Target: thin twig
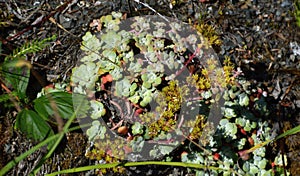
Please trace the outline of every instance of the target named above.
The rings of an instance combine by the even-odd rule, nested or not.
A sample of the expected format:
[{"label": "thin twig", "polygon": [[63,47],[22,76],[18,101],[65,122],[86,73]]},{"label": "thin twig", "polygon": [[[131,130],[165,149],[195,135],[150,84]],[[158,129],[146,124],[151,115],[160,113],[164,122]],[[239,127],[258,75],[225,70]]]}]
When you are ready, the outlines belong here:
[{"label": "thin twig", "polygon": [[134,0],[135,2],[141,4],[155,13],[162,18],[168,22],[170,22],[166,17],[162,15],[153,8],[146,3],[142,2],[139,1],[141,0]]}]

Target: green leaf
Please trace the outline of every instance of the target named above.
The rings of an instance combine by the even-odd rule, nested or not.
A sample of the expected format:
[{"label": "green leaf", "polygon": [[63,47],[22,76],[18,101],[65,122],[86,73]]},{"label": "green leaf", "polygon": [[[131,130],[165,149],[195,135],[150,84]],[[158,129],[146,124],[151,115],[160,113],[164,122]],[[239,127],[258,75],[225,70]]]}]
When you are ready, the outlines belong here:
[{"label": "green leaf", "polygon": [[81,59],[82,62],[93,62],[97,60],[99,60],[99,54],[98,54],[94,52],[92,53],[91,53],[88,55],[86,55],[82,58]]},{"label": "green leaf", "polygon": [[233,123],[227,123],[225,126],[225,128],[226,132],[231,133],[233,135],[235,135],[237,132],[237,128],[235,124]]},{"label": "green leaf", "polygon": [[95,100],[91,100],[93,101],[90,101],[92,110],[91,118],[93,119],[97,119],[103,116],[104,114],[105,116],[106,111],[103,104],[102,103]]},{"label": "green leaf", "polygon": [[122,78],[123,76],[123,71],[121,67],[113,67],[115,68],[108,72],[110,73],[110,74],[113,78],[113,80],[118,80]]},{"label": "green leaf", "polygon": [[135,91],[137,88],[138,87],[136,83],[133,83],[130,87],[130,94],[133,95],[134,95]]},{"label": "green leaf", "polygon": [[89,141],[93,141],[92,140],[96,138],[94,137],[99,137],[100,139],[104,139],[106,131],[106,128],[104,126],[103,127],[99,121],[96,120],[92,122],[92,126],[87,130],[87,135],[89,139]]},{"label": "green leaf", "polygon": [[120,12],[112,12],[112,17],[116,18],[117,19],[123,18],[122,17],[122,13]]},{"label": "green leaf", "polygon": [[131,101],[131,102],[136,104],[136,102],[137,104],[140,98],[140,96],[136,93],[127,99],[130,101]]},{"label": "green leaf", "polygon": [[101,44],[99,40],[96,36],[91,34],[91,32],[87,32],[82,38],[83,39],[81,47],[82,50],[87,52],[89,53],[96,52],[101,48]]},{"label": "green leaf", "polygon": [[231,107],[227,107],[225,108],[225,112],[224,116],[228,118],[236,117],[236,113],[235,113],[234,109],[230,108]]},{"label": "green leaf", "polygon": [[266,159],[262,159],[264,160],[259,161],[258,165],[259,169],[265,169],[267,164],[267,160]]},{"label": "green leaf", "polygon": [[142,85],[144,87],[148,89],[152,88],[151,87],[151,83],[149,82],[144,81]]},{"label": "green leaf", "polygon": [[239,99],[239,105],[244,106],[248,106],[249,104],[249,99],[246,93],[241,93],[243,94],[238,95]]},{"label": "green leaf", "polygon": [[118,81],[117,80],[115,85],[116,89],[116,95],[119,96],[123,96],[128,97],[130,94],[130,89],[131,85],[129,80],[126,78],[121,79],[123,80]]},{"label": "green leaf", "polygon": [[220,125],[223,126],[224,126],[230,122],[226,119],[222,119],[220,122]]},{"label": "green leaf", "polygon": [[136,62],[130,62],[128,70],[129,71],[132,73],[138,73],[142,71],[142,65],[140,63]]},{"label": "green leaf", "polygon": [[162,81],[160,77],[159,77],[155,78],[155,79],[153,83],[153,86],[159,86],[157,85],[161,84]]},{"label": "green leaf", "polygon": [[242,127],[244,127],[246,123],[246,120],[243,118],[239,118],[241,117],[235,119],[235,123],[241,126]]},{"label": "green leaf", "polygon": [[73,104],[72,99],[72,94],[70,94],[66,92],[54,92],[45,95],[35,100],[34,101],[34,107],[38,114],[45,119],[47,119],[54,114],[55,111],[59,114],[61,118],[66,119],[70,118],[74,112]]},{"label": "green leaf", "polygon": [[13,87],[16,92],[19,99],[24,99],[26,96],[26,92],[29,80],[30,74],[30,69],[27,67],[20,67],[19,68],[18,63],[22,62],[22,60],[8,60],[4,62],[2,66],[2,74],[4,78],[5,82],[9,87]]},{"label": "green leaf", "polygon": [[102,35],[101,36],[101,40],[105,42],[107,44],[102,48],[109,49],[113,49],[120,45],[121,41],[121,36],[116,33],[117,32],[110,30],[112,31],[109,31],[106,33]]},{"label": "green leaf", "polygon": [[35,112],[31,110],[25,109],[23,110],[17,114],[15,128],[16,128],[20,130],[27,135],[27,137],[31,138],[37,141],[41,141],[50,136],[54,135],[54,133],[50,126],[46,123],[46,121]]},{"label": "green leaf", "polygon": [[92,62],[89,62],[84,65],[80,65],[79,67],[75,67],[73,70],[72,78],[70,79],[74,82],[72,83],[77,83],[82,86],[84,86],[89,89],[92,89],[95,85],[95,83],[98,78],[98,74],[99,66]]},{"label": "green leaf", "polygon": [[259,170],[256,166],[252,165],[250,165],[250,173],[255,174],[259,172]]},{"label": "green leaf", "polygon": [[156,149],[153,149],[149,152],[150,156],[156,158],[158,155],[159,157],[159,149],[155,148]]},{"label": "green leaf", "polygon": [[141,106],[144,107],[152,101],[152,96],[150,95],[146,95],[140,103]]},{"label": "green leaf", "polygon": [[130,141],[130,145],[131,145],[133,151],[136,152],[141,152],[144,146],[145,142],[145,140],[143,139],[144,138],[140,136],[134,139],[135,140]]},{"label": "green leaf", "polygon": [[250,163],[249,162],[245,162],[243,165],[243,169],[245,172],[249,172],[250,168]]},{"label": "green leaf", "polygon": [[143,132],[143,125],[138,122],[135,122],[133,126],[132,127],[132,134],[135,135],[142,134]]},{"label": "green leaf", "polygon": [[165,146],[161,145],[157,148],[159,148],[162,155],[164,155],[168,154],[174,150],[174,147],[169,146]]},{"label": "green leaf", "polygon": [[151,96],[147,96],[143,98],[143,101],[147,104],[151,102],[152,101],[152,97]]},{"label": "green leaf", "polygon": [[117,56],[115,51],[106,49],[107,50],[104,50],[102,54],[103,54],[103,56],[107,58],[112,62],[116,62],[116,58]]}]

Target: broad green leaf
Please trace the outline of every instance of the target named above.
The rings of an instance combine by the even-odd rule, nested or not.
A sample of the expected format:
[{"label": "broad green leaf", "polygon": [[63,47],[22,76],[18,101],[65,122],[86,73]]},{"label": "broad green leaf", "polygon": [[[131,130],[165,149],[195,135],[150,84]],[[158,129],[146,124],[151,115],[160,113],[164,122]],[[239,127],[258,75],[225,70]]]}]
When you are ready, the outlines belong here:
[{"label": "broad green leaf", "polygon": [[140,98],[140,97],[136,92],[135,94],[128,98],[128,100],[132,102],[133,103],[138,103],[138,102]]},{"label": "broad green leaf", "polygon": [[250,165],[250,173],[252,173],[254,175],[259,172],[259,170],[256,166],[252,165]]},{"label": "broad green leaf", "polygon": [[142,71],[142,65],[140,63],[136,62],[130,62],[128,70],[129,71],[132,73],[138,73]]},{"label": "broad green leaf", "polygon": [[260,161],[259,160],[258,165],[259,169],[265,169],[268,161],[265,159],[264,159]]},{"label": "broad green leaf", "polygon": [[113,78],[113,80],[118,80],[122,78],[123,76],[123,71],[121,67],[115,67],[115,68],[110,70],[109,72]]},{"label": "broad green leaf", "polygon": [[20,130],[27,135],[27,137],[34,139],[34,140],[39,141],[43,140],[48,137],[54,135],[54,133],[50,126],[46,123],[46,121],[35,112],[31,110],[25,109],[18,113],[18,114],[16,118],[16,122],[15,127]]},{"label": "broad green leaf", "polygon": [[145,140],[143,139],[144,138],[140,136],[134,139],[135,140],[130,141],[130,145],[131,145],[133,151],[136,152],[141,152],[144,146],[145,142]]},{"label": "broad green leaf", "polygon": [[138,87],[136,83],[133,83],[130,87],[130,94],[132,94],[132,96],[135,92],[135,91],[137,88]]},{"label": "broad green leaf", "polygon": [[81,59],[82,62],[93,62],[97,60],[99,60],[99,54],[98,54],[94,52],[92,53],[91,53],[87,55],[86,55],[82,58]]},{"label": "broad green leaf", "polygon": [[72,99],[72,94],[70,94],[66,92],[54,92],[45,95],[35,100],[34,101],[34,107],[38,114],[45,119],[46,119],[53,115],[55,111],[59,114],[61,118],[66,119],[70,118],[74,112],[73,104]]}]

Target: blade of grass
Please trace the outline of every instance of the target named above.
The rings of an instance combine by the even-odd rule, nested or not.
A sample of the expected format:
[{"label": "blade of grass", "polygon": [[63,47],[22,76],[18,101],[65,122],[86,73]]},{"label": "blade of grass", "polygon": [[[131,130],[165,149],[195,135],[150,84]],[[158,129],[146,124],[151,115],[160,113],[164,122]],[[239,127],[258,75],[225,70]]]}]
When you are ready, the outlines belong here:
[{"label": "blade of grass", "polygon": [[188,163],[180,162],[173,162],[153,161],[146,161],[144,162],[135,162],[117,163],[101,164],[89,166],[81,167],[70,169],[60,171],[51,173],[46,175],[47,176],[54,176],[60,174],[73,173],[77,172],[81,172],[90,170],[95,169],[100,169],[111,168],[120,166],[125,167],[130,167],[146,165],[164,165],[169,166],[186,167],[198,169],[202,169],[221,170],[228,171],[228,170],[217,167],[201,165],[201,164]]},{"label": "blade of grass", "polygon": [[11,169],[19,162],[24,159],[28,156],[42,147],[46,145],[53,140],[54,140],[59,137],[60,134],[55,134],[57,135],[54,135],[50,137],[49,137],[45,140],[33,147],[29,150],[23,153],[19,156],[7,163],[0,171],[0,176],[4,175],[5,174]]},{"label": "blade of grass", "polygon": [[[58,134],[51,136],[46,139],[35,146],[33,147],[29,150],[23,153],[19,156],[7,163],[0,171],[0,176],[4,175],[18,163],[22,160],[42,147],[46,145],[50,142],[54,140],[60,136],[59,132]],[[69,132],[71,131],[80,129],[82,127],[73,127],[68,130]]]},{"label": "blade of grass", "polygon": [[277,140],[284,137],[295,134],[300,132],[300,125],[298,125],[298,126],[291,129],[280,135],[275,138],[275,140]]},{"label": "blade of grass", "polygon": [[257,149],[266,145],[270,143],[271,142],[273,142],[287,136],[295,134],[300,132],[300,125],[298,125],[298,126],[291,129],[281,134],[275,138],[271,140],[268,140],[264,142],[258,144],[247,150],[247,153],[250,153]]},{"label": "blade of grass", "polygon": [[[33,171],[33,175],[36,175],[37,173],[40,169],[42,165],[53,153],[63,138],[66,133],[67,133],[69,128],[71,124],[74,120],[76,117],[77,112],[80,110],[80,106],[77,106],[77,108],[69,119],[66,123],[64,127],[63,126],[63,131],[60,133],[59,134],[58,138],[55,143],[49,151],[39,162]],[[81,105],[84,101],[82,100],[79,105]]]}]

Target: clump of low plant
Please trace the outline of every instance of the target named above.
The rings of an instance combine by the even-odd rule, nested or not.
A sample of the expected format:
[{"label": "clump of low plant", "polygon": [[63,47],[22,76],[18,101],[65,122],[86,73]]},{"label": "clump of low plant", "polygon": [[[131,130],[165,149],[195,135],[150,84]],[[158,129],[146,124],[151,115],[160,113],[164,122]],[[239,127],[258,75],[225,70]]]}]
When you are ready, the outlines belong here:
[{"label": "clump of low plant", "polygon": [[194,25],[195,29],[202,35],[207,39],[210,45],[220,46],[222,43],[222,42],[218,34],[213,26],[205,23],[204,22],[200,22],[195,24]]},{"label": "clump of low plant", "polygon": [[[170,152],[172,148],[157,146],[162,141],[170,141],[165,144],[173,145],[170,138],[177,133],[175,128],[180,128],[187,133],[192,126],[185,126],[184,117],[194,113],[195,117],[188,117],[194,119],[199,112],[187,110],[199,108],[198,102],[201,98],[201,93],[208,91],[211,87],[218,89],[218,84],[223,83],[224,73],[211,53],[212,50],[205,39],[198,35],[197,31],[183,37],[179,35],[185,28],[177,22],[166,23],[165,21],[146,20],[139,17],[135,17],[124,24],[131,29],[122,30],[122,21],[124,17],[118,13],[114,13],[102,17],[98,21],[98,27],[101,31],[100,35],[87,32],[83,39],[81,48],[85,53],[78,66],[73,69],[72,82],[74,86],[74,93],[81,94],[87,97],[98,92],[104,93],[108,98],[104,100],[96,100],[87,98],[88,104],[92,105],[90,110],[87,106],[82,115],[82,119],[91,117],[92,125],[87,131],[90,140],[99,139],[106,140],[106,133],[111,130],[104,130],[103,122],[117,133],[120,128],[128,128],[122,136],[128,138],[133,153],[143,150],[145,141],[155,140],[153,150],[148,151],[150,156],[157,156]],[[112,116],[107,117],[107,110],[117,109]],[[219,81],[211,83],[212,79],[218,78],[213,72],[218,70]],[[189,51],[186,46],[192,46],[194,51]],[[123,103],[127,112],[122,111]],[[107,81],[108,74],[111,79],[108,83]],[[199,71],[199,67],[204,68]],[[184,120],[179,123],[180,119]]]},{"label": "clump of low plant", "polygon": [[168,86],[164,87],[156,99],[156,100],[159,105],[156,107],[156,111],[160,116],[158,120],[154,122],[149,125],[149,133],[150,137],[154,137],[159,135],[162,131],[166,133],[175,128],[176,122],[176,121],[175,117],[177,112],[180,111],[181,105],[182,104],[184,100],[184,96],[185,96],[189,93],[187,87],[188,86],[179,87],[177,82],[177,84],[176,85],[176,81],[170,81]]},{"label": "clump of low plant", "polygon": [[[87,133],[89,140],[94,143],[92,152],[89,152],[88,156],[106,163],[112,162],[111,157],[117,157],[119,161],[125,159],[137,161],[141,157],[138,153],[142,151],[148,156],[156,158],[167,155],[174,149],[171,145],[176,145],[176,134],[190,133],[182,136],[187,140],[188,145],[182,147],[186,153],[180,158],[184,162],[196,163],[220,168],[209,172],[216,174],[222,173],[228,175],[232,173],[241,174],[249,173],[266,174],[273,172],[266,157],[266,147],[261,147],[254,151],[247,150],[264,141],[271,139],[271,131],[270,124],[265,120],[257,116],[257,114],[269,114],[265,98],[261,93],[250,91],[250,83],[243,79],[239,78],[240,72],[236,71],[229,57],[226,57],[222,67],[218,66],[218,61],[208,52],[201,52],[209,47],[208,41],[216,45],[222,44],[210,28],[211,33],[204,35],[207,39],[202,38],[194,52],[189,52],[182,43],[176,40],[177,34],[183,30],[175,21],[170,27],[165,23],[156,22],[154,26],[150,21],[137,17],[133,18],[131,22],[126,24],[131,29],[122,30],[123,14],[114,13],[110,15],[101,17],[99,23],[101,34],[94,34],[87,32],[83,39],[81,48],[85,53],[78,66],[73,69],[72,82],[74,86],[74,93],[84,95],[72,98],[83,98],[86,105],[81,108],[80,118],[92,121]],[[219,124],[212,124],[208,119],[210,108],[222,99],[224,100],[223,117]],[[109,141],[116,139],[116,134],[123,139],[123,143],[118,143],[120,148],[114,148]],[[198,41],[197,35],[192,35],[185,36],[184,40],[193,44]],[[144,144],[151,140],[151,149],[144,151]],[[106,99],[97,99],[93,94],[101,94]],[[191,171],[201,175],[207,172],[202,170]],[[199,26],[195,27],[200,32],[203,27]],[[192,114],[196,116],[191,119],[187,118]],[[201,56],[205,58],[205,61],[201,60]],[[113,113],[107,115],[108,110]],[[255,95],[254,99],[249,97]],[[123,107],[127,112],[122,111]]]},{"label": "clump of low plant", "polygon": [[[252,89],[250,82],[247,81],[241,77],[236,77],[233,75],[229,82],[227,91],[226,89],[223,96],[225,101],[223,109],[224,116],[221,120],[214,135],[209,136],[205,142],[203,143],[200,136],[198,136],[192,132],[192,139],[198,144],[192,143],[193,147],[186,148],[185,153],[181,158],[183,162],[199,163],[212,166],[216,166],[222,169],[225,169],[229,171],[220,170],[221,174],[230,175],[234,172],[242,175],[249,173],[256,175],[271,175],[277,173],[281,173],[279,164],[277,165],[279,170],[274,170],[272,163],[278,163],[280,158],[279,154],[275,159],[267,157],[267,147],[261,145],[263,142],[272,140],[272,125],[265,119],[270,113],[268,109],[266,99],[267,94],[260,88]],[[198,174],[202,175],[208,172],[201,170],[193,170]],[[219,174],[218,170],[213,170],[209,173]],[[199,122],[200,126],[204,126],[200,117]],[[227,67],[225,63],[223,68]],[[205,98],[203,101],[207,101]]]}]

